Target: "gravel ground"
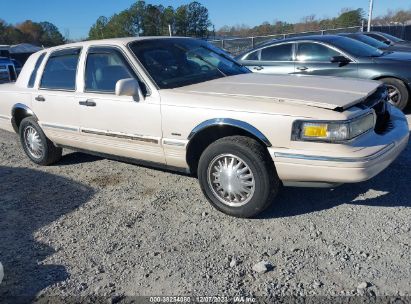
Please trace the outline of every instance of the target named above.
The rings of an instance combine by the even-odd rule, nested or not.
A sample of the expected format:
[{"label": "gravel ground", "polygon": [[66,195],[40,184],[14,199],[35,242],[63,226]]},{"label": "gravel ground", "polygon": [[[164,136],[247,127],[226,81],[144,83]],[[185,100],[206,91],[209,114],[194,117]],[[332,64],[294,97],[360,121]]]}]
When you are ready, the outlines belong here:
[{"label": "gravel ground", "polygon": [[21,301],[77,296],[87,296],[81,299],[111,298],[113,302],[125,302],[127,296],[190,295],[205,296],[263,296],[265,300],[281,296],[318,295],[322,296],[343,295],[411,296],[411,162],[411,144],[393,165],[376,178],[361,184],[345,185],[333,190],[284,188],[275,205],[259,219],[248,220],[229,217],[213,209],[203,197],[196,179],[189,177],[67,151],[62,161],[56,166],[38,167],[28,161],[21,149],[16,135],[0,131],[0,260],[4,267],[4,279],[0,286],[0,300],[19,295]]}]

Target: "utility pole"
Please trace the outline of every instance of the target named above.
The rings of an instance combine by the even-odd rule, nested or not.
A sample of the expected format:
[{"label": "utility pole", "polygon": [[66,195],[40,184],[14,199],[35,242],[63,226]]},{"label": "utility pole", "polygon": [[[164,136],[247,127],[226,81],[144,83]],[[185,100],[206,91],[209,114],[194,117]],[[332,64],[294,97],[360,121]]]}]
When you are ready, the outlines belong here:
[{"label": "utility pole", "polygon": [[169,33],[170,38],[172,35],[172,33],[171,24],[168,25]]},{"label": "utility pole", "polygon": [[369,9],[368,20],[368,24],[367,31],[370,32],[371,30],[371,26],[373,11],[373,4],[374,0],[369,0]]}]

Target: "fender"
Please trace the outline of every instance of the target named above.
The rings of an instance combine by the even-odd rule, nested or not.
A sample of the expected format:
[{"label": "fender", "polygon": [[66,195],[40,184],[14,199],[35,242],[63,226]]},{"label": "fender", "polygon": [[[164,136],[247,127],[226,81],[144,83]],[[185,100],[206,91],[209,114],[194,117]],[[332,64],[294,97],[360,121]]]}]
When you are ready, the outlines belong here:
[{"label": "fender", "polygon": [[236,127],[245,131],[251,134],[260,140],[268,147],[272,146],[270,142],[265,135],[253,126],[243,121],[238,120],[229,118],[215,118],[213,119],[207,120],[201,123],[194,128],[189,135],[188,138],[189,142],[193,138],[194,138],[196,134],[210,127],[219,126],[229,126]]},{"label": "fender", "polygon": [[11,111],[11,117],[12,115],[11,122],[14,130],[18,134],[19,124],[23,118],[30,116],[34,117],[37,121],[38,120],[36,115],[34,113],[29,107],[24,104],[20,103],[16,103],[13,107]]}]

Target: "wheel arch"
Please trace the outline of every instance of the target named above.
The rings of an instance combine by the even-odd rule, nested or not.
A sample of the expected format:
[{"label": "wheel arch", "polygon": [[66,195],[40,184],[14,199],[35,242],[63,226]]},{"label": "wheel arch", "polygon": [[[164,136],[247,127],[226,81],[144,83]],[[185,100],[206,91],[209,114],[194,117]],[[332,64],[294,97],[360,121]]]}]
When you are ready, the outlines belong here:
[{"label": "wheel arch", "polygon": [[19,131],[19,127],[22,120],[27,117],[32,117],[36,119],[37,121],[37,118],[34,112],[26,105],[21,103],[18,103],[13,106],[11,113],[11,117],[12,115],[11,122],[14,130],[17,134]]},{"label": "wheel arch", "polygon": [[210,119],[203,122],[198,125],[193,129],[188,137],[189,143],[188,141],[186,152],[186,160],[192,174],[196,174],[197,172],[198,162],[203,151],[214,141],[224,137],[238,135],[247,136],[256,140],[265,147],[271,147],[272,145],[266,136],[260,131],[249,123],[239,120],[228,118],[213,118],[215,119]]},{"label": "wheel arch", "polygon": [[373,78],[372,80],[380,80],[385,78],[389,78],[396,79],[404,83],[404,84],[410,93],[411,93],[411,88],[407,79],[405,79],[399,76],[395,75],[380,75],[378,76]]}]

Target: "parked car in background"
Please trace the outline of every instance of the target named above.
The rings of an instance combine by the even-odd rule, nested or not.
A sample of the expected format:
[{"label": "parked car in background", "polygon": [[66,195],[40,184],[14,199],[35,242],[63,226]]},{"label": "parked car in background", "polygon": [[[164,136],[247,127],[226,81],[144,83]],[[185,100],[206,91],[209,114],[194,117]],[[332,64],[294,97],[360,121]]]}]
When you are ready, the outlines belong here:
[{"label": "parked car in background", "polygon": [[403,47],[407,48],[411,46],[411,42],[410,41],[406,41],[404,40],[389,34],[382,32],[378,32],[373,31],[369,32],[363,32],[364,35],[371,37],[380,41],[390,46],[395,46],[399,48]]},{"label": "parked car in background", "polygon": [[22,65],[19,61],[15,59],[11,59],[12,62],[14,66],[16,73],[17,77],[19,75],[22,69]]},{"label": "parked car in background", "polygon": [[0,83],[2,83],[16,81],[17,77],[13,62],[8,58],[2,57],[0,57]]},{"label": "parked car in background", "polygon": [[370,36],[366,35],[361,32],[357,32],[359,33],[344,33],[338,34],[338,35],[346,37],[360,41],[374,47],[384,51],[396,51],[411,52],[411,43],[410,45],[404,44],[405,45],[397,44],[387,44]]},{"label": "parked car in background", "polygon": [[63,146],[119,159],[190,173],[198,177],[202,191],[213,206],[229,215],[252,218],[274,202],[281,185],[321,187],[363,181],[374,177],[392,163],[408,144],[409,128],[404,114],[389,104],[386,88],[376,81],[322,77],[304,77],[255,74],[204,41],[187,38],[154,38],[146,37],[81,42],[48,49],[32,55],[26,63],[16,83],[0,85],[0,128],[17,132],[26,155],[36,164],[49,165],[61,159]]},{"label": "parked car in background", "polygon": [[390,102],[400,109],[404,109],[409,102],[411,83],[411,53],[401,52],[385,52],[357,40],[337,35],[325,35],[323,36],[310,36],[291,38],[273,42],[257,48],[237,57],[240,63],[248,67],[254,72],[269,74],[293,74],[350,77],[379,80],[386,84],[389,90]]}]

